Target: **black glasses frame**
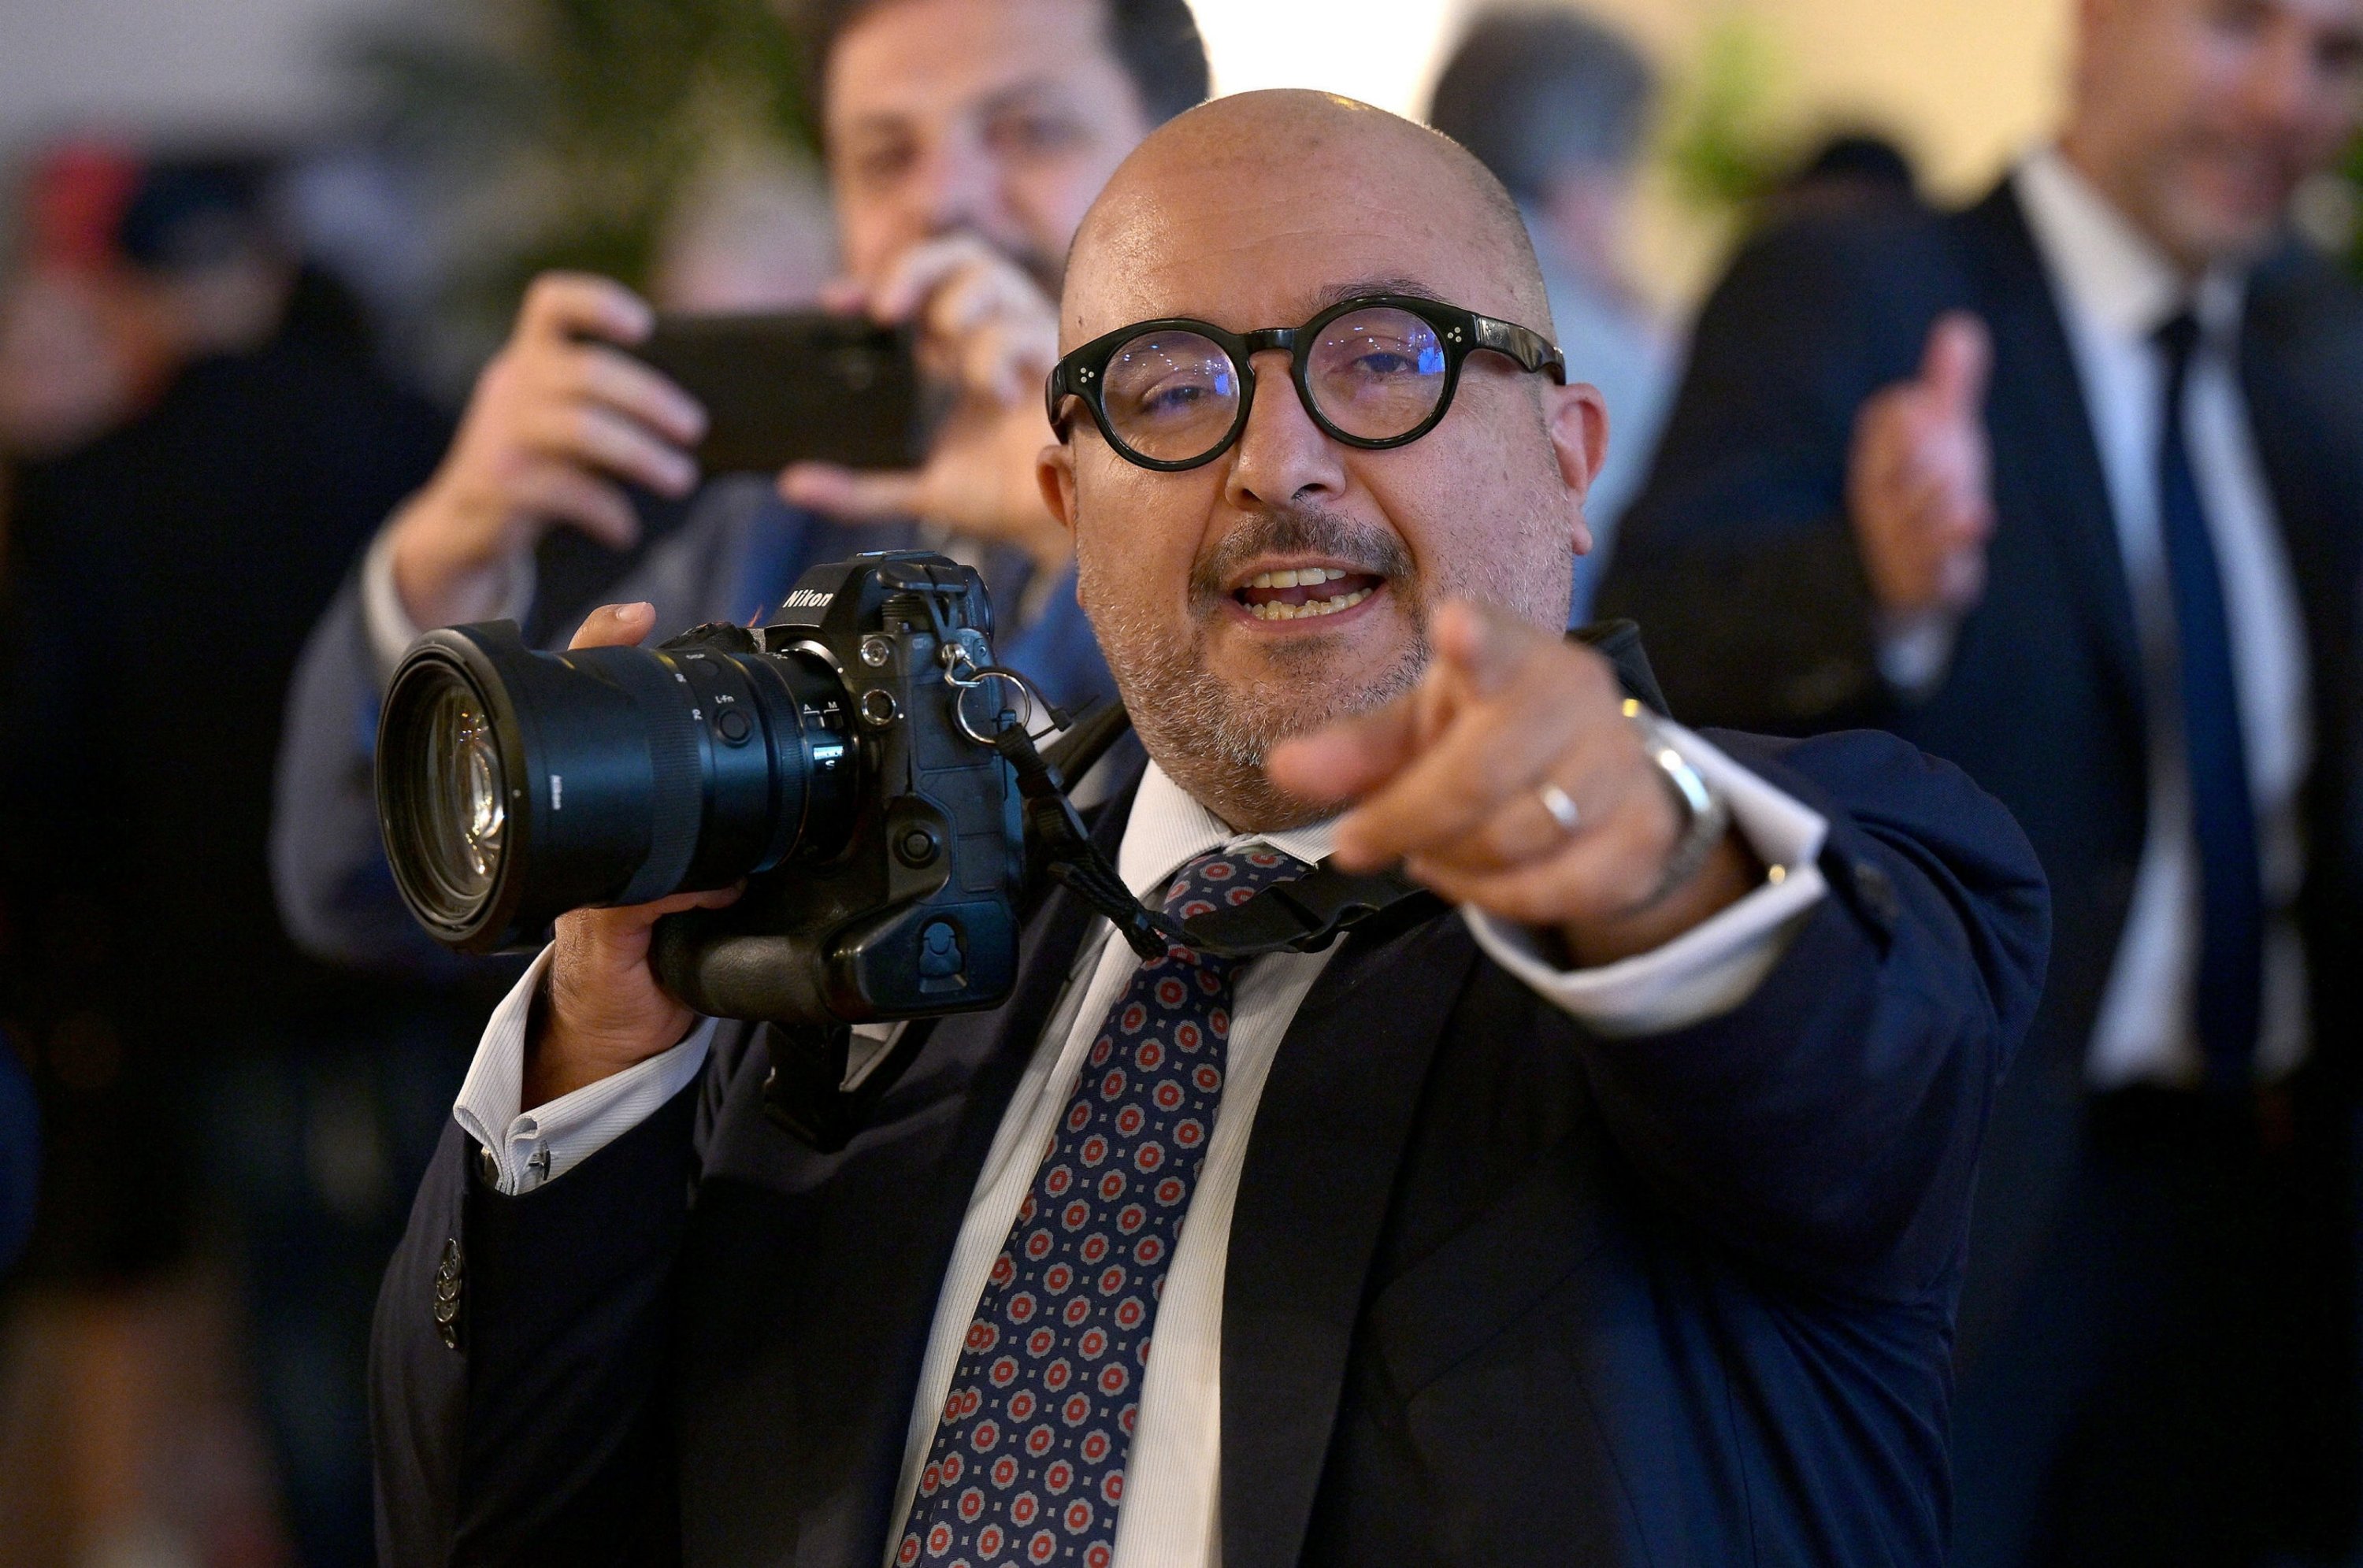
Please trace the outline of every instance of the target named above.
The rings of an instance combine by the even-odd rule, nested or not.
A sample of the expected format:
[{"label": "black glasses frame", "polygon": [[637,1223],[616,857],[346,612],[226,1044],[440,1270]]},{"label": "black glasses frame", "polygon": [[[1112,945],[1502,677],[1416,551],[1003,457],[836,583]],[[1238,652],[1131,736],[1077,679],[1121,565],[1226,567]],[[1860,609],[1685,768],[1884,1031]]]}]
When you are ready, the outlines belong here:
[{"label": "black glasses frame", "polygon": [[[1555,345],[1529,328],[1417,295],[1375,294],[1347,298],[1323,310],[1300,327],[1264,328],[1240,335],[1193,318],[1162,318],[1137,323],[1093,339],[1060,359],[1048,377],[1045,394],[1050,425],[1062,440],[1069,435],[1060,405],[1071,395],[1085,404],[1104,438],[1126,461],[1158,471],[1183,471],[1212,462],[1237,442],[1252,410],[1257,381],[1252,356],[1276,348],[1291,354],[1290,378],[1307,414],[1328,436],[1360,449],[1383,449],[1406,445],[1432,431],[1450,409],[1466,357],[1481,349],[1503,355],[1528,373],[1548,372],[1559,384],[1566,384],[1564,356]],[[1322,414],[1308,384],[1305,355],[1298,351],[1340,316],[1372,308],[1394,308],[1415,315],[1435,328],[1446,358],[1445,381],[1435,410],[1414,428],[1400,436],[1376,438],[1357,436],[1339,428]],[[1160,331],[1190,331],[1211,340],[1227,354],[1241,383],[1234,423],[1218,443],[1202,456],[1182,460],[1152,459],[1126,444],[1109,424],[1103,398],[1105,366],[1120,348],[1142,336]]]}]

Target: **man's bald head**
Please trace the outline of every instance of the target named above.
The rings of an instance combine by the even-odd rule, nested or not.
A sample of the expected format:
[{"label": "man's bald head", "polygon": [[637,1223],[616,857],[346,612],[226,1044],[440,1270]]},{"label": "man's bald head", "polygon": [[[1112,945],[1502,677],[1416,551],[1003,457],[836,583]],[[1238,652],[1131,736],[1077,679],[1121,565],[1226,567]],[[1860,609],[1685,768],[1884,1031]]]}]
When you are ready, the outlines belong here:
[{"label": "man's bald head", "polygon": [[[1129,319],[1121,313],[1144,298],[1141,286],[1187,248],[1204,257],[1226,230],[1266,241],[1327,242],[1342,273],[1353,271],[1358,250],[1389,249],[1403,259],[1369,274],[1369,281],[1414,283],[1460,304],[1554,335],[1539,266],[1516,204],[1498,180],[1465,148],[1432,129],[1351,99],[1304,90],[1276,90],[1231,95],[1192,109],[1154,132],[1120,166],[1080,226],[1071,255],[1062,329],[1068,348]],[[1173,302],[1148,314],[1206,314]],[[1230,322],[1239,327],[1278,325],[1276,321]],[[1337,244],[1351,237],[1375,245]]]},{"label": "man's bald head", "polygon": [[[1319,812],[1278,792],[1260,765],[1273,742],[1383,702],[1414,684],[1428,662],[1427,625],[1439,604],[1456,597],[1494,604],[1553,632],[1565,624],[1574,555],[1589,546],[1581,502],[1606,447],[1606,414],[1596,388],[1559,382],[1481,344],[1454,359],[1448,406],[1414,440],[1377,448],[1347,440],[1313,416],[1287,366],[1293,356],[1326,358],[1335,373],[1384,375],[1407,345],[1363,338],[1349,326],[1291,348],[1265,348],[1204,385],[1241,407],[1232,444],[1188,469],[1154,470],[1133,463],[1086,418],[1069,417],[1064,439],[1041,455],[1043,491],[1077,536],[1079,590],[1142,741],[1169,775],[1234,826],[1272,827]],[[1060,329],[1067,350],[1136,324],[1182,317],[1239,334],[1301,325],[1341,302],[1380,294],[1418,295],[1549,335],[1551,324],[1533,247],[1509,195],[1473,157],[1442,135],[1363,105],[1309,92],[1272,92],[1228,97],[1180,116],[1149,137],[1118,169],[1082,224],[1069,263]],[[1142,400],[1193,400],[1200,383],[1185,376],[1139,389]],[[1151,343],[1140,363],[1175,370],[1168,349]]]}]

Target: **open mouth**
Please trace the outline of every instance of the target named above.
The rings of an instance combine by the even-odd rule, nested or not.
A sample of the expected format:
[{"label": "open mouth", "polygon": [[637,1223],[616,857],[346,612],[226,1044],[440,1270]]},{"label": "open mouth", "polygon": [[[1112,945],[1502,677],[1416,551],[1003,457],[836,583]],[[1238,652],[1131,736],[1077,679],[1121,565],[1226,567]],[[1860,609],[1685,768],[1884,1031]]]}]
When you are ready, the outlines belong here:
[{"label": "open mouth", "polygon": [[1384,585],[1384,579],[1377,574],[1316,566],[1258,573],[1232,593],[1253,617],[1265,621],[1296,620],[1337,614],[1360,604]]}]

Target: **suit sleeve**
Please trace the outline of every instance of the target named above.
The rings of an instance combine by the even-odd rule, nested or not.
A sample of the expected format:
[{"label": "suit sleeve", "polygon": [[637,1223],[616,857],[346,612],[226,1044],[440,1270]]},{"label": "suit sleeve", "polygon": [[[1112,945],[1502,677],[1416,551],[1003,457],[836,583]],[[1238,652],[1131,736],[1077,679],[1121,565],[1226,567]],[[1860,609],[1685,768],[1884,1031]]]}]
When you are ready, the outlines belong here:
[{"label": "suit sleeve", "polygon": [[457,974],[457,961],[432,942],[403,909],[380,843],[373,787],[375,726],[382,695],[380,669],[367,631],[358,568],[347,580],[306,643],[291,684],[275,778],[271,851],[272,884],[283,922],[297,944],[313,955],[348,966],[384,973],[440,977]]},{"label": "suit sleeve", "polygon": [[1831,826],[1820,864],[1831,889],[1757,990],[1738,1009],[1683,1031],[1630,1040],[1586,1039],[1585,1076],[1619,1145],[1657,1194],[1729,1247],[1783,1274],[1858,1297],[1913,1302],[1942,1291],[1958,1266],[1975,1164],[1993,1092],[2031,1018],[2041,987],[2050,935],[2047,889],[2034,854],[2010,815],[1957,769],[1881,733],[1853,732],[1797,743],[1719,733],[1714,742],[1776,785],[1825,812]]},{"label": "suit sleeve", "polygon": [[1934,215],[1914,209],[1875,215],[1793,220],[1758,237],[1740,255],[1702,310],[1680,392],[1645,490],[1624,519],[1595,613],[1639,622],[1673,711],[1687,723],[1784,733],[1880,720],[1889,701],[1878,670],[1871,597],[1845,508],[1847,458],[1858,409],[1875,391],[1914,374],[1935,315],[1968,296]]},{"label": "suit sleeve", "polygon": [[687,1220],[703,1087],[693,1082],[656,1113],[565,1175],[529,1194],[505,1198],[472,1174],[479,1150],[457,1126],[449,1127],[382,1288],[372,1341],[371,1375],[381,1559],[391,1565],[543,1562],[655,1563],[677,1554],[674,1474],[664,1392],[671,1342],[672,1270]]}]

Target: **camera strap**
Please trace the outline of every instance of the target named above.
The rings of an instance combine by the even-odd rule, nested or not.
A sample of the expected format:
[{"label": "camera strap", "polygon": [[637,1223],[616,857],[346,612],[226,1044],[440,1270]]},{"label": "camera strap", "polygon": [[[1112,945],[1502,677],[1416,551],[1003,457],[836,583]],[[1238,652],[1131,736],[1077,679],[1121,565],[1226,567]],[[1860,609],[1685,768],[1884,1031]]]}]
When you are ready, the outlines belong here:
[{"label": "camera strap", "polygon": [[[1230,959],[1281,951],[1319,952],[1356,925],[1392,911],[1414,912],[1422,900],[1441,908],[1440,899],[1397,873],[1352,874],[1323,862],[1303,878],[1265,888],[1247,901],[1180,922],[1140,902],[1092,840],[1066,791],[1063,776],[1082,777],[1131,726],[1123,707],[1112,704],[1087,712],[1071,725],[1053,709],[1062,731],[1046,757],[1014,713],[1002,713],[991,744],[1012,767],[1019,786],[1031,868],[1063,886],[1112,922],[1119,935],[1145,960],[1161,956],[1173,943]],[[847,1026],[772,1026],[782,1033],[763,1097],[772,1121],[824,1154],[840,1151],[871,1119],[877,1105],[919,1054],[926,1033],[909,1030],[848,1089],[853,1040]],[[1662,715],[1666,705],[1632,623],[1613,620],[1570,634],[1610,659],[1626,693]]]},{"label": "camera strap", "polygon": [[[1175,943],[1218,956],[1241,959],[1276,951],[1320,952],[1359,922],[1425,900],[1440,904],[1434,895],[1398,872],[1352,874],[1324,861],[1300,880],[1267,887],[1242,905],[1226,907],[1182,923],[1141,903],[1091,839],[1065,792],[1062,773],[1080,778],[1130,726],[1122,706],[1114,704],[1086,714],[1052,744],[1055,759],[1045,759],[1021,724],[1005,720],[993,743],[1017,776],[1032,847],[1040,856],[1040,868],[1104,916],[1142,958],[1156,958]],[[1633,622],[1613,620],[1591,624],[1569,634],[1609,660],[1625,693],[1662,716],[1668,708]]]},{"label": "camera strap", "polygon": [[[1181,922],[1137,899],[1090,836],[1066,793],[1060,768],[1041,756],[1021,724],[1004,723],[993,744],[1016,774],[1031,844],[1045,872],[1112,922],[1119,935],[1145,960],[1160,956],[1174,944],[1226,958],[1245,958],[1278,951],[1319,952],[1359,922],[1433,894],[1397,873],[1355,874],[1323,862],[1302,879],[1268,887],[1242,905],[1227,906]],[[1129,726],[1120,707],[1093,714],[1058,748],[1066,766],[1083,772]]]}]

